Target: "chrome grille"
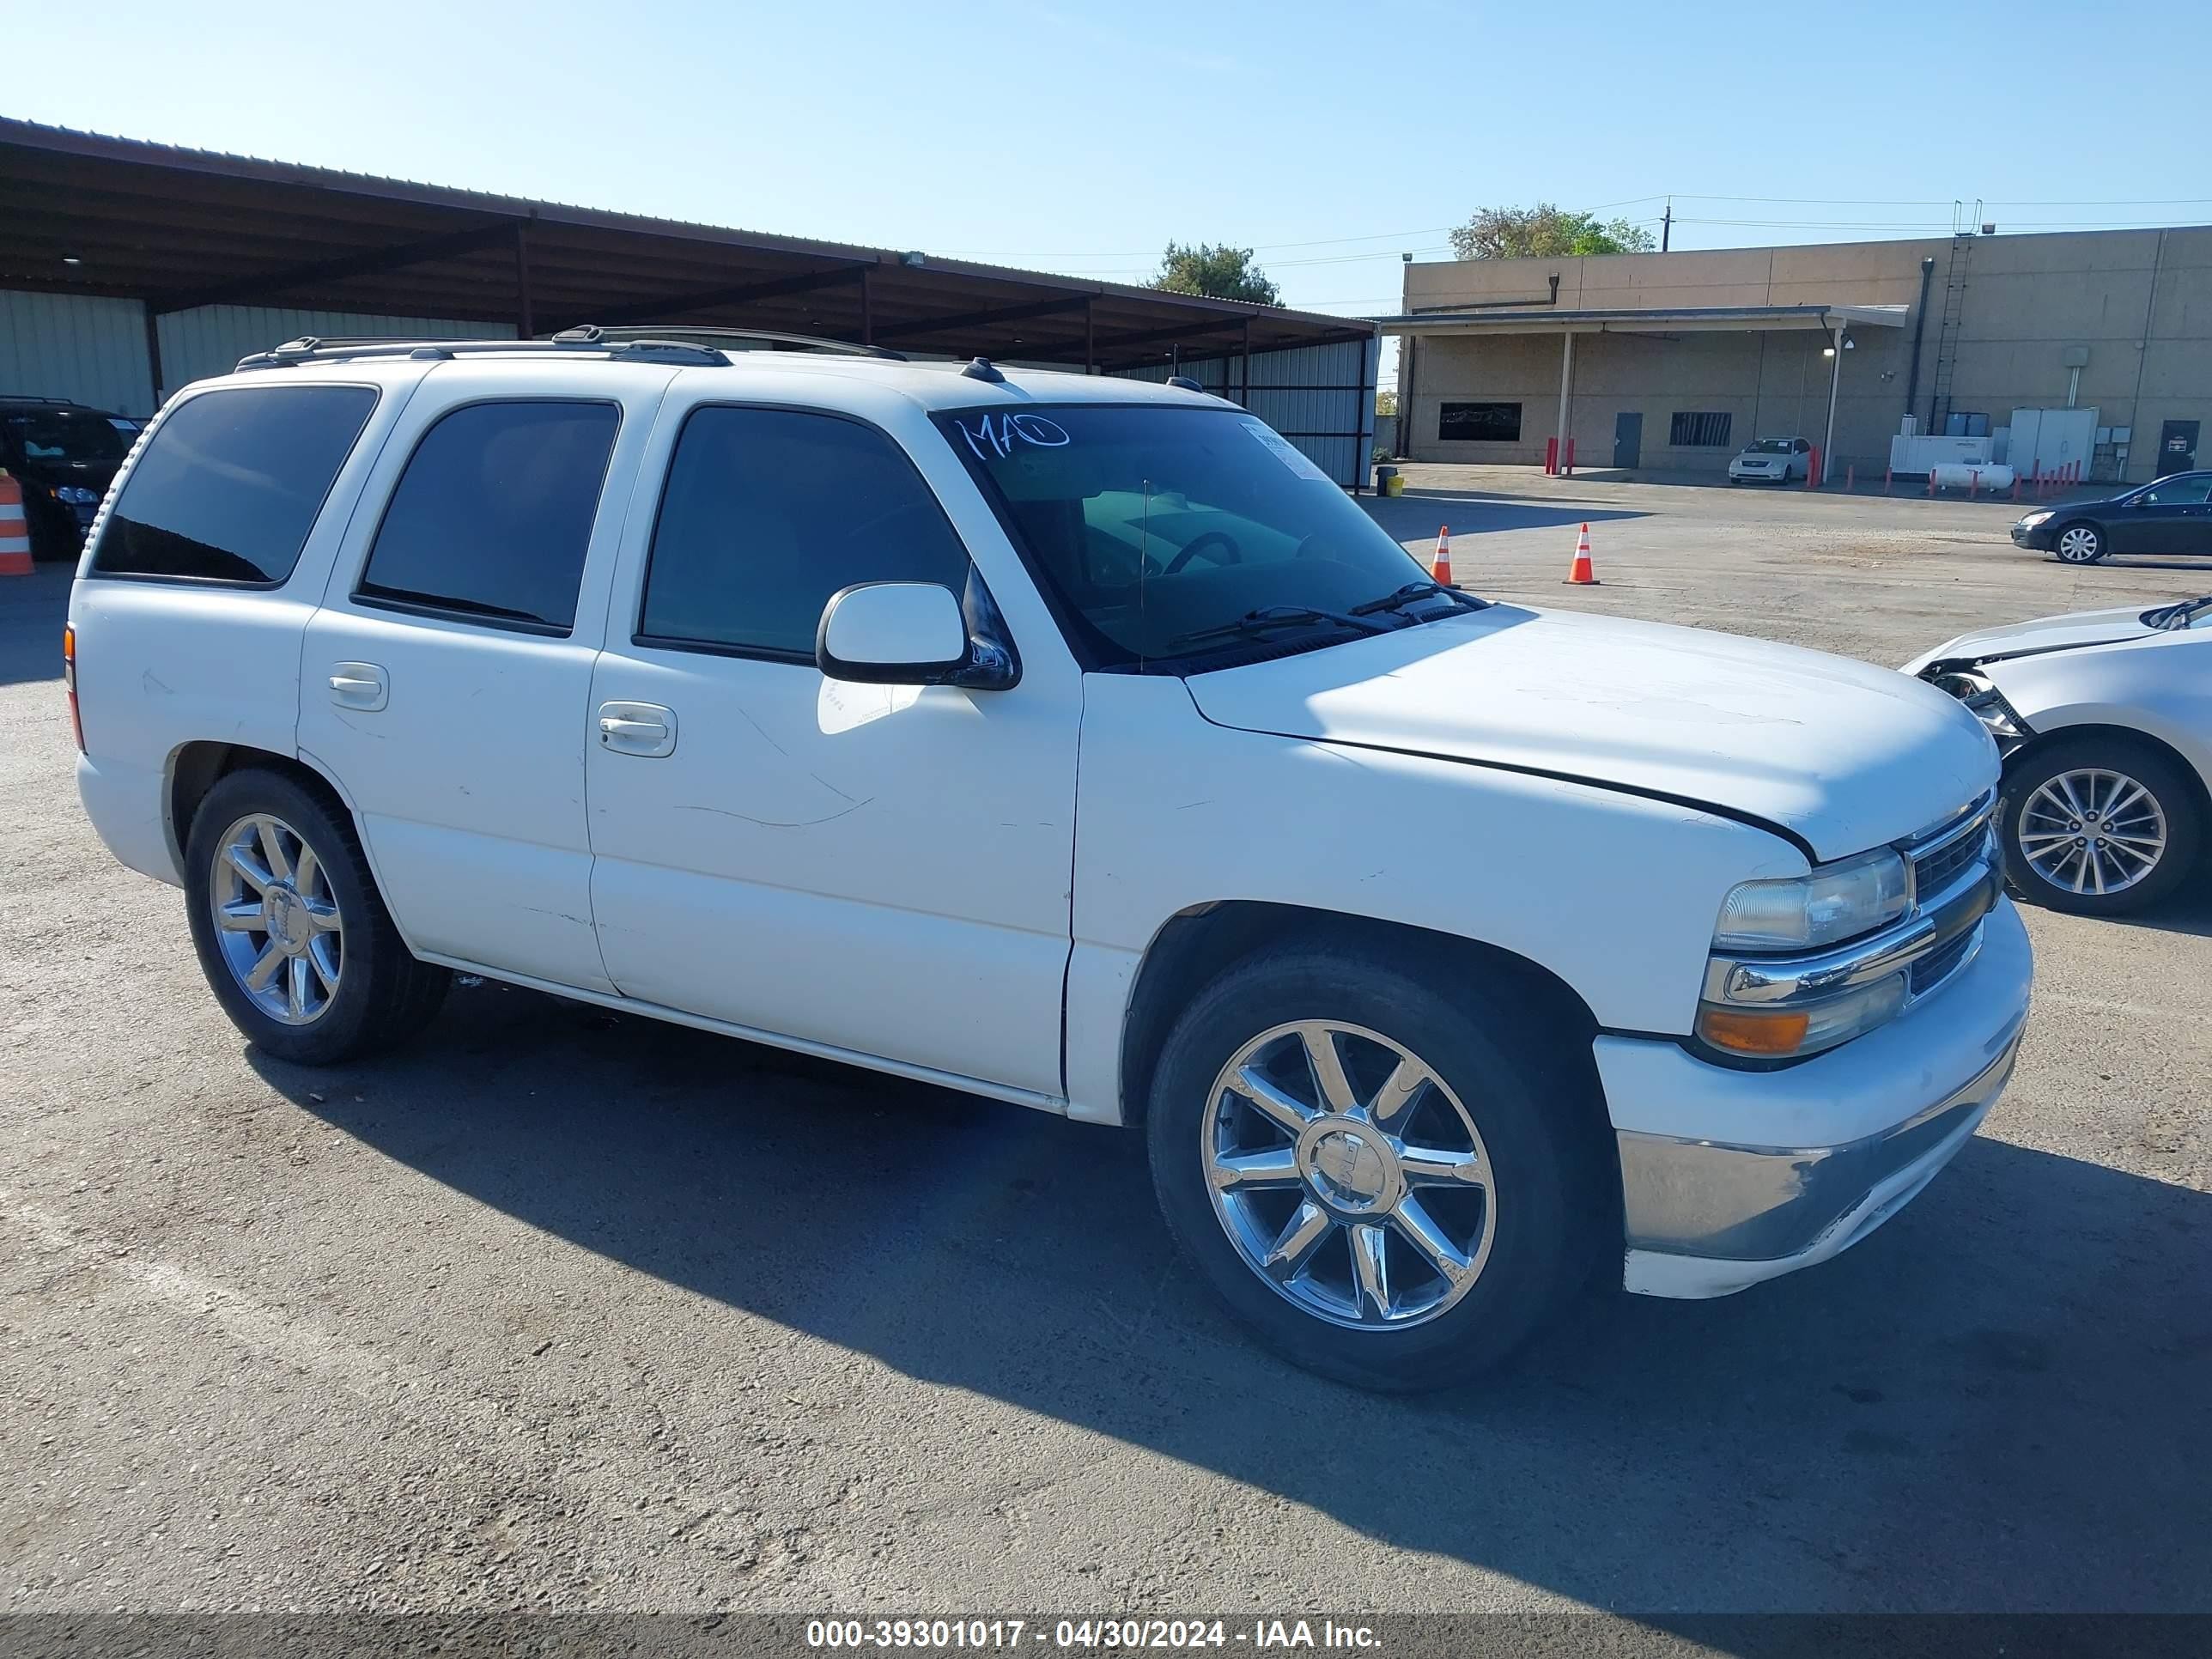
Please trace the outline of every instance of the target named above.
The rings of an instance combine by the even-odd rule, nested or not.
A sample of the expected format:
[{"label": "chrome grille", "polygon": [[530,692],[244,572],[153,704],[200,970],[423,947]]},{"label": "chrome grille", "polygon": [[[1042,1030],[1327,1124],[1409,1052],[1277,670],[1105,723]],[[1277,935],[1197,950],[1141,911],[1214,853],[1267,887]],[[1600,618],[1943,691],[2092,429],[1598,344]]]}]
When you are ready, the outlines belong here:
[{"label": "chrome grille", "polygon": [[1915,902],[1923,903],[1952,886],[1971,866],[1989,861],[1992,852],[1990,823],[1994,802],[1986,798],[1952,823],[1933,833],[1908,851],[1913,871]]},{"label": "chrome grille", "polygon": [[1912,995],[1918,998],[1941,983],[1963,965],[1979,941],[1982,932],[1979,923],[1914,963],[1910,970],[1909,986]]},{"label": "chrome grille", "polygon": [[[1920,836],[1905,850],[1911,867],[1915,915],[1977,878],[1987,880],[1996,860],[1992,825],[1996,796],[1992,791],[1948,823]],[[1972,925],[1912,963],[1909,971],[1908,991],[1915,1000],[1934,990],[1965,965],[1976,951],[1983,933],[1978,909]],[[1994,892],[1981,902],[1984,908],[1994,899]]]}]

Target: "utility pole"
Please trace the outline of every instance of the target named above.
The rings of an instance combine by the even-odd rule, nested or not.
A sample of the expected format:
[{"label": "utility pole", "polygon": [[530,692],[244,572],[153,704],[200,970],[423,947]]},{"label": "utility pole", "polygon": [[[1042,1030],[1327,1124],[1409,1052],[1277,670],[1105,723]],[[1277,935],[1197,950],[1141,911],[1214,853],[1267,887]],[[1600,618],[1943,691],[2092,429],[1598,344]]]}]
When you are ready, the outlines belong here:
[{"label": "utility pole", "polygon": [[1662,219],[1662,252],[1669,251],[1671,237],[1671,223],[1672,220],[1671,197],[1668,197]]}]

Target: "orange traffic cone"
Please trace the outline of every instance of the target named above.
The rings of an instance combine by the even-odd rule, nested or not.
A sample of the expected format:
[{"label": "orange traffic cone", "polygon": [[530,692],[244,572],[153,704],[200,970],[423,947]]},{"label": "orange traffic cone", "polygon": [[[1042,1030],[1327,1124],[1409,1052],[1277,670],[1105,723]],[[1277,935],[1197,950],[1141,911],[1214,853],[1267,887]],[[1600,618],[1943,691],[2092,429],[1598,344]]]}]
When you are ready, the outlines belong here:
[{"label": "orange traffic cone", "polygon": [[27,525],[24,513],[21,484],[3,470],[0,470],[0,576],[30,576],[33,572]]},{"label": "orange traffic cone", "polygon": [[1431,580],[1441,586],[1450,586],[1454,585],[1449,549],[1449,526],[1440,527],[1431,565]]},{"label": "orange traffic cone", "polygon": [[1577,545],[1566,585],[1600,585],[1594,573],[1588,524],[1581,526]]}]

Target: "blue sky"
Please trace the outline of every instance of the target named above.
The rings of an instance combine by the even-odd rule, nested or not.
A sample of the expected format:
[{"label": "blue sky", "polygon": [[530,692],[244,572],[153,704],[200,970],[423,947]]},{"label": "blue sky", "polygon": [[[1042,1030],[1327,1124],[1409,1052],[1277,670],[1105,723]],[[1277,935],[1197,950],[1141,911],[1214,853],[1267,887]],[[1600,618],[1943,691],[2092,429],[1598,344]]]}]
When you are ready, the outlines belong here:
[{"label": "blue sky", "polygon": [[302,5],[191,8],[102,2],[37,10],[39,73],[8,76],[0,112],[81,128],[591,205],[1139,281],[1170,238],[1252,245],[1292,305],[1355,313],[1395,308],[1401,252],[1448,258],[1444,230],[1482,204],[1549,200],[1653,222],[1673,192],[1677,248],[1948,234],[1956,198],[2011,230],[2212,221],[2212,148],[2204,121],[2212,13],[2191,4],[2007,4],[1976,21],[1929,5],[1553,6],[1239,4],[958,0],[951,4],[832,3],[431,6],[403,0],[319,15]]}]

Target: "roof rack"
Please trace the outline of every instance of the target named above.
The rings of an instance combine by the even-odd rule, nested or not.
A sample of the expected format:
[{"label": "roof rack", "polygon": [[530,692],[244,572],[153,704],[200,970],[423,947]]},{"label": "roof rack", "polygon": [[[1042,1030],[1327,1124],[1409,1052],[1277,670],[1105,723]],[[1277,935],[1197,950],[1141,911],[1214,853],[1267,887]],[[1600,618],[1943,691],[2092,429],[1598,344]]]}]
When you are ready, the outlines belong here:
[{"label": "roof rack", "polygon": [[76,399],[60,397],[0,392],[0,404],[27,404],[71,407],[80,406]]},{"label": "roof rack", "polygon": [[450,360],[465,356],[579,351],[601,356],[611,361],[650,362],[686,366],[728,367],[730,359],[723,352],[687,342],[651,338],[606,341],[595,328],[564,331],[549,339],[430,339],[303,337],[239,360],[237,372],[296,366],[307,362],[404,357],[422,361]]},{"label": "roof rack", "polygon": [[[405,358],[425,361],[448,360],[465,356],[578,351],[600,355],[611,361],[659,362],[673,366],[730,367],[732,349],[819,352],[906,361],[902,355],[883,348],[771,331],[719,328],[662,330],[600,327],[586,324],[541,338],[431,339],[382,337],[302,337],[238,360],[237,372],[295,366],[313,362],[337,362],[375,358]],[[739,341],[757,343],[750,347],[738,347]]]},{"label": "roof rack", "polygon": [[862,356],[896,362],[909,361],[905,354],[890,349],[826,337],[769,330],[706,325],[696,326],[681,325],[659,328],[604,327],[596,331],[603,340],[621,340],[650,338],[712,344],[727,349],[726,343],[747,341],[759,343],[754,349],[808,351],[836,355]]}]

